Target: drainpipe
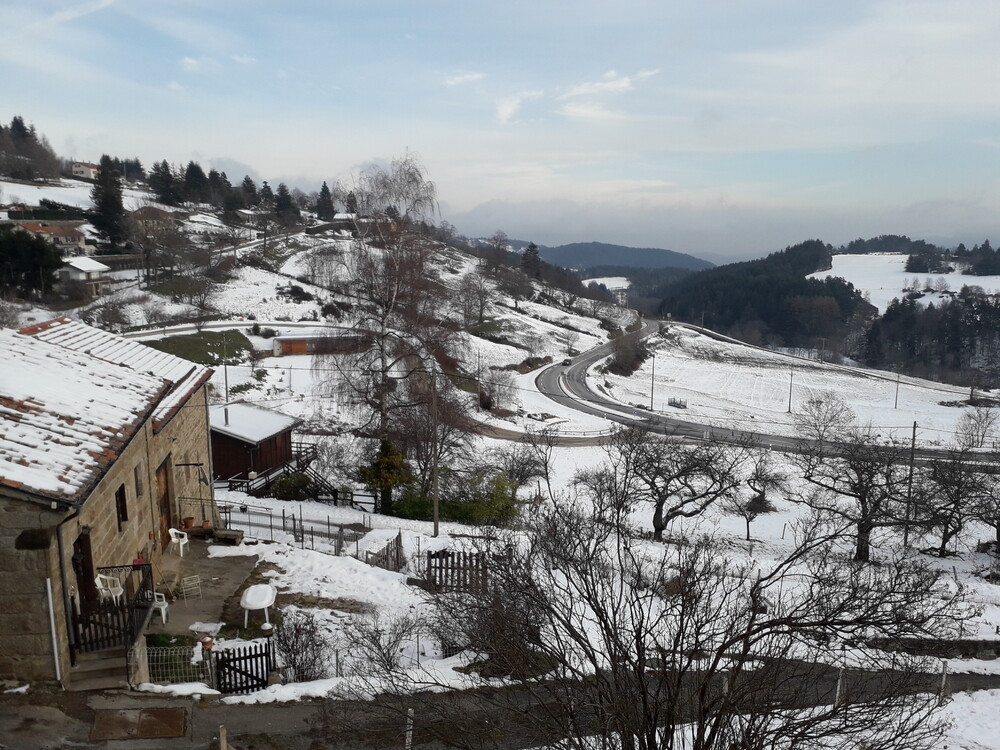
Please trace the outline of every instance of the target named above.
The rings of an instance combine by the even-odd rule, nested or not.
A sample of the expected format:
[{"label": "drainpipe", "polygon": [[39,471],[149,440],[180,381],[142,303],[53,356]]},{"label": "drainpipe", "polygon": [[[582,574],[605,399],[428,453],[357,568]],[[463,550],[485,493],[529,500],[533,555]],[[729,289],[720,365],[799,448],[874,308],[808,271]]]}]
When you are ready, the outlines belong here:
[{"label": "drainpipe", "polygon": [[62,684],[61,667],[58,646],[55,615],[53,603],[52,588],[52,581],[51,577],[46,577],[46,587],[49,617],[50,623],[50,632],[52,644],[54,665],[56,676],[56,680]]},{"label": "drainpipe", "polygon": [[[62,537],[62,527],[68,522],[78,517],[80,512],[79,507],[76,507],[71,515],[65,518],[56,526],[56,530],[59,564],[60,585],[64,608],[64,614],[66,623],[67,638],[72,648],[78,645],[73,641],[74,635],[74,631],[72,625],[72,612],[69,593],[67,589],[66,580],[64,548]],[[58,653],[56,657],[58,660]]]}]

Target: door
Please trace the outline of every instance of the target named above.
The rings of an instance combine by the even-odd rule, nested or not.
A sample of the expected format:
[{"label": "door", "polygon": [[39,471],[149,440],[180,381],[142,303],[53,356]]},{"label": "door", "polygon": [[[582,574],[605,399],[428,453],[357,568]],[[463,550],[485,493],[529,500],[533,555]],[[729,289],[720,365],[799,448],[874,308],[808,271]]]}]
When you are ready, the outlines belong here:
[{"label": "door", "polygon": [[85,533],[81,533],[73,543],[72,566],[76,576],[82,611],[87,612],[92,611],[98,602],[98,596],[95,581],[95,573],[92,556],[89,530]]},{"label": "door", "polygon": [[168,456],[156,471],[156,493],[159,518],[159,533],[161,550],[166,549],[170,541],[169,528],[173,525],[172,512],[172,458]]}]

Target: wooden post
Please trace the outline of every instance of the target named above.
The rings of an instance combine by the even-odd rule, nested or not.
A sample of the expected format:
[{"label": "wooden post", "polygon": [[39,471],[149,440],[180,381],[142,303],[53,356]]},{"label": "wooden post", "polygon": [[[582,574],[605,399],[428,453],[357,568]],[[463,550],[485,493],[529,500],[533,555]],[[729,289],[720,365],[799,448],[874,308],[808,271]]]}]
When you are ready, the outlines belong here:
[{"label": "wooden post", "polygon": [[225,725],[219,725],[219,744],[220,750],[228,750],[227,731]]}]

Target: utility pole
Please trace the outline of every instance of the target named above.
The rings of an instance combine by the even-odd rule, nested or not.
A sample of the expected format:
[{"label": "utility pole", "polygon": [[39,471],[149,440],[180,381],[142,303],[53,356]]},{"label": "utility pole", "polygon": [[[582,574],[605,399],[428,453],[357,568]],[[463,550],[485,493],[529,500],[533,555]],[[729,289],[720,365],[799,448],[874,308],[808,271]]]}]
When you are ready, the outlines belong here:
[{"label": "utility pole", "polygon": [[897,373],[897,377],[895,390],[894,409],[898,408],[898,399],[900,380],[900,373]]},{"label": "utility pole", "polygon": [[907,495],[907,499],[904,528],[904,538],[903,543],[905,548],[909,546],[909,529],[912,512],[912,492],[914,468],[915,450],[915,444],[917,425],[915,420],[912,427],[911,445],[908,472]]},{"label": "utility pole", "polygon": [[649,408],[652,413],[653,409],[654,390],[655,384],[655,354],[652,359],[651,387],[650,388],[650,404]]},{"label": "utility pole", "polygon": [[433,431],[432,444],[432,492],[433,514],[433,537],[439,537],[439,502],[438,479],[438,420],[436,374],[436,368],[432,368],[431,374],[432,380],[431,386],[432,406],[432,427]]},{"label": "utility pole", "polygon": [[792,401],[792,391],[794,371],[790,369],[789,395],[788,398],[788,406],[787,413],[791,413]]}]

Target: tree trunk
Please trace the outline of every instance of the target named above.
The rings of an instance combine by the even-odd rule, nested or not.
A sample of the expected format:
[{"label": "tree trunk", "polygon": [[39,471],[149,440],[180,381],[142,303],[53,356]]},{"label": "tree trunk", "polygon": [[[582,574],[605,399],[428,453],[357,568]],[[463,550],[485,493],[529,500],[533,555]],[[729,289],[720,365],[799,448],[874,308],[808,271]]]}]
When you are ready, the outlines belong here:
[{"label": "tree trunk", "polygon": [[653,541],[659,542],[663,542],[663,530],[665,526],[663,515],[663,509],[666,498],[659,498],[655,501],[653,520]]},{"label": "tree trunk", "polygon": [[856,539],[856,547],[854,560],[860,562],[870,562],[870,552],[871,534],[873,530],[873,524],[868,520],[858,521]]}]

